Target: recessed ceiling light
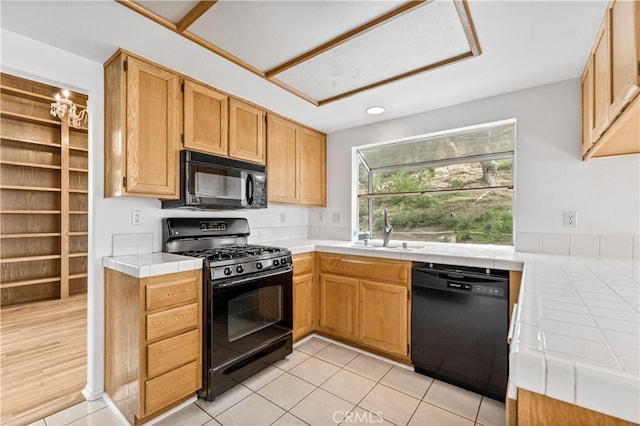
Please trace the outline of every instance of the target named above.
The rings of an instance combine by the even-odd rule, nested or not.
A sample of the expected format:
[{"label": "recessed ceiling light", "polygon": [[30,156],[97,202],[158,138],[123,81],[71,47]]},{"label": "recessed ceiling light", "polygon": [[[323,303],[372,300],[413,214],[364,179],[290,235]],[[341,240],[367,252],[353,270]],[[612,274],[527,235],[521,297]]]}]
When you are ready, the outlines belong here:
[{"label": "recessed ceiling light", "polygon": [[368,108],[367,107],[366,111],[368,114],[375,115],[383,113],[385,110],[385,108],[380,106],[373,106]]}]

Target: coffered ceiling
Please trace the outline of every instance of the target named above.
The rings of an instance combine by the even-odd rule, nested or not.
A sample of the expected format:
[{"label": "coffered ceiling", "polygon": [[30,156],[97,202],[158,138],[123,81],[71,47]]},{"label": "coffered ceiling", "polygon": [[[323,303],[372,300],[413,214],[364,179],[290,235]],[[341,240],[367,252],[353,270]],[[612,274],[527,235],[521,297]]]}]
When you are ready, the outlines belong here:
[{"label": "coffered ceiling", "polygon": [[[139,3],[163,18],[162,25],[112,0],[90,1],[24,1],[0,0],[0,25],[4,33],[29,38],[102,64],[120,47],[242,98],[323,131],[330,132],[387,120],[559,81],[580,77],[608,0],[539,1],[515,0],[469,0],[466,4],[482,54],[385,84],[318,106],[262,76],[284,63],[404,5],[407,1],[303,0],[274,1],[266,0],[220,0],[190,23],[183,19],[198,3],[194,1],[160,1]],[[431,0],[419,4],[335,47],[272,76],[318,102],[392,75],[425,66],[447,54],[456,55],[469,49],[467,33],[462,37],[459,9],[449,0]],[[179,24],[188,32],[218,45],[205,47],[178,33]],[[368,115],[364,110],[371,105],[383,105],[387,111],[377,116]],[[31,76],[48,77],[46,69],[24,70]],[[11,56],[2,38],[0,42],[1,60]],[[427,51],[426,39],[432,36],[439,42]],[[575,80],[575,103],[579,107],[579,81]],[[0,61],[1,68],[11,72],[10,65]],[[236,57],[236,62],[225,57],[223,51]],[[444,16],[455,19],[429,21]],[[513,117],[496,116],[491,119],[499,120]],[[455,30],[445,35],[447,25]],[[392,127],[388,138],[396,137]]]},{"label": "coffered ceiling", "polygon": [[244,68],[313,104],[319,106],[386,84],[481,54],[471,15],[466,0],[412,1],[407,2],[389,1],[260,1],[146,1],[118,0],[119,3]]}]

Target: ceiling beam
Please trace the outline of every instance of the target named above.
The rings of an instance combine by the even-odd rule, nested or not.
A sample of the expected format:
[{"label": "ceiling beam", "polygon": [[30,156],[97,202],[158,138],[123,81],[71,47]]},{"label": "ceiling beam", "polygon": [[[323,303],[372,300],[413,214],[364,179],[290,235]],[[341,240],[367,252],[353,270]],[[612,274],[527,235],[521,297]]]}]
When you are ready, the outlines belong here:
[{"label": "ceiling beam", "polygon": [[482,52],[479,43],[476,31],[470,12],[467,0],[453,2],[460,20],[471,51],[474,56],[479,56]]},{"label": "ceiling beam", "polygon": [[188,31],[185,31],[181,33],[177,31],[176,24],[160,16],[154,12],[131,0],[114,0],[118,3],[163,26],[210,51],[251,72],[263,78],[264,78],[264,73],[260,70],[228,52],[192,33]]},{"label": "ceiling beam", "polygon": [[355,37],[380,25],[391,19],[416,7],[426,2],[426,0],[417,0],[407,2],[399,7],[388,12],[349,31],[342,34],[325,43],[290,60],[285,63],[265,72],[265,77],[269,79],[271,77],[323,53],[338,46]]},{"label": "ceiling beam", "polygon": [[193,8],[176,23],[176,30],[178,33],[182,33],[199,18],[214,5],[216,4],[218,0],[204,0],[198,2]]},{"label": "ceiling beam", "polygon": [[459,55],[431,64],[390,77],[386,79],[363,86],[337,95],[318,101],[318,106],[322,106],[356,94],[360,92],[372,89],[384,85],[418,74],[448,65],[474,56],[472,52],[468,51]]}]

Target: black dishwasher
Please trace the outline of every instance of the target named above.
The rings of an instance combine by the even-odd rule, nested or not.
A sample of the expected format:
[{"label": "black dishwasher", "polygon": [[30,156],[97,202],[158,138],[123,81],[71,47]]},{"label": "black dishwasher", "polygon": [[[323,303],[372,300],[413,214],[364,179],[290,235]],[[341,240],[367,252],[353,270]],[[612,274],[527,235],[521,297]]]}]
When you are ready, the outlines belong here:
[{"label": "black dishwasher", "polygon": [[415,265],[412,270],[412,342],[411,355],[415,371],[504,402],[508,373],[508,347],[506,342],[508,329],[509,272],[505,271],[482,268],[425,263]]}]

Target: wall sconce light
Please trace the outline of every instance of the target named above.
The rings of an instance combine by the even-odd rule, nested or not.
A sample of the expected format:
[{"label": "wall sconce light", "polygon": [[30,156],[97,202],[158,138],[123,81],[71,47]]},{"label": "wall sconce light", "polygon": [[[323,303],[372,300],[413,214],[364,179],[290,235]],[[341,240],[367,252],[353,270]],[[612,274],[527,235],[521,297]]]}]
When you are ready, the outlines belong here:
[{"label": "wall sconce light", "polygon": [[50,111],[51,115],[67,122],[71,127],[79,128],[87,125],[88,119],[88,114],[86,108],[79,111],[76,104],[68,98],[70,93],[66,89],[62,91],[62,96],[59,92],[55,96],[56,102],[51,103],[51,109]]}]

